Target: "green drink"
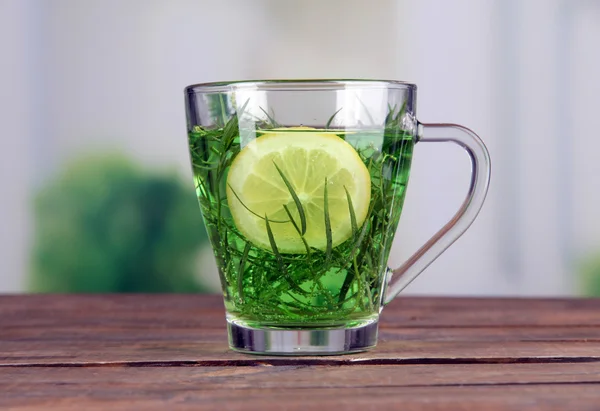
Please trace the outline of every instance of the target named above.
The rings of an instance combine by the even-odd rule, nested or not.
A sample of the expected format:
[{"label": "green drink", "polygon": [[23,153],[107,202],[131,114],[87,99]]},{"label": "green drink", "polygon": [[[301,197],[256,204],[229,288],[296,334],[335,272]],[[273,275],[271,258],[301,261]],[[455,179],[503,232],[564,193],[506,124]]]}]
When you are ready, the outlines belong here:
[{"label": "green drink", "polygon": [[[243,352],[283,355],[341,354],[366,350],[376,346],[379,316],[385,304],[389,302],[467,229],[475,218],[484,201],[490,174],[488,154],[481,140],[470,130],[454,124],[422,124],[415,117],[416,85],[408,83],[376,80],[273,80],[197,84],[185,88],[188,137],[195,187],[218,267],[224,299],[230,348]],[[418,142],[454,142],[467,151],[472,165],[471,185],[466,199],[457,214],[399,268],[391,270],[387,264],[405,198],[414,145]]]},{"label": "green drink", "polygon": [[[274,199],[270,213],[264,216],[256,230],[265,230],[262,242],[259,234],[246,235],[243,221],[236,221],[231,210],[238,203],[259,221],[257,210],[249,206],[241,193],[228,186],[228,173],[243,149],[236,115],[224,127],[211,130],[197,126],[188,134],[198,198],[216,257],[229,319],[254,327],[266,326],[281,327],[311,327],[354,326],[376,319],[381,305],[382,287],[386,271],[386,264],[404,200],[414,142],[412,134],[403,130],[393,120],[399,113],[391,113],[388,127],[378,130],[312,130],[308,129],[256,130],[257,141],[291,138],[281,143],[286,149],[307,140],[308,152],[323,140],[338,139],[347,141],[368,173],[370,187],[362,218],[356,215],[357,201],[343,194],[337,203],[328,197],[328,213],[319,209],[320,195],[313,213],[310,204],[302,200],[302,184],[294,181],[293,174],[306,174],[302,161],[294,171],[294,164],[287,164],[286,173],[279,173],[274,162],[271,166],[281,187],[271,190],[275,196],[281,194],[282,200]],[[350,232],[335,241],[335,226],[328,232],[326,221],[334,214],[345,220],[338,223],[338,229]],[[336,167],[323,166],[326,179],[335,179]],[[340,189],[341,181],[327,184],[329,196]],[[281,232],[286,231],[296,234],[297,241],[292,246]],[[264,202],[268,202],[271,184],[265,180]],[[302,222],[306,226],[304,239],[312,232],[314,240],[302,241]],[[304,222],[300,217],[300,208],[305,212]],[[289,191],[286,199],[282,186]],[[326,152],[319,159],[327,161]],[[294,201],[294,197],[301,201],[299,205]]]}]

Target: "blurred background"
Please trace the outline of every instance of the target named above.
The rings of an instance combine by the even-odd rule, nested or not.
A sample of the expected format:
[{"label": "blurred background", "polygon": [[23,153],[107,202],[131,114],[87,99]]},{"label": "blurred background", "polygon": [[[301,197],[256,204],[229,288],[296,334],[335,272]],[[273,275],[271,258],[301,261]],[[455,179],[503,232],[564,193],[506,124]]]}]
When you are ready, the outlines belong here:
[{"label": "blurred background", "polygon": [[[470,230],[407,288],[406,293],[461,295],[600,295],[600,0],[378,0],[283,1],[279,0],[0,0],[0,292],[216,292],[218,280],[193,191],[187,150],[183,88],[191,83],[260,78],[377,78],[410,81],[418,84],[418,118],[424,122],[456,122],[476,130],[488,145],[494,166],[487,204]],[[390,265],[399,265],[451,217],[465,197],[470,171],[465,153],[451,145],[418,145],[405,206]]]}]

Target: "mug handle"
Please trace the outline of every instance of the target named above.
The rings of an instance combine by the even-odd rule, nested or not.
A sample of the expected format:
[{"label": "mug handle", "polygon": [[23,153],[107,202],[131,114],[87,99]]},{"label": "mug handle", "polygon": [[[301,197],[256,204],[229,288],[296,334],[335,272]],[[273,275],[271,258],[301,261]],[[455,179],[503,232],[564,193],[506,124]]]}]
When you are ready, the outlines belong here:
[{"label": "mug handle", "polygon": [[388,283],[383,300],[384,305],[390,302],[409,284],[468,229],[477,216],[484,202],[488,189],[491,172],[491,167],[489,154],[483,142],[474,132],[467,128],[456,124],[436,123],[429,124],[423,123],[417,123],[417,142],[452,142],[465,149],[471,161],[471,179],[467,197],[456,214],[452,218],[400,267],[394,270],[388,269]]}]

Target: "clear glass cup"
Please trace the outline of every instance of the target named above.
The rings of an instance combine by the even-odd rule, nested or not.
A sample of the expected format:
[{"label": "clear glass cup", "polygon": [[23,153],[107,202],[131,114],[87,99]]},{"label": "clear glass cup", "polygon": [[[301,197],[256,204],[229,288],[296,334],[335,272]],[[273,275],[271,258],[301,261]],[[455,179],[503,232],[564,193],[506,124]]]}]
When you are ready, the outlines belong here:
[{"label": "clear glass cup", "polygon": [[[416,119],[416,85],[403,82],[376,80],[278,80],[225,82],[192,85],[185,89],[188,137],[195,187],[218,267],[226,310],[231,349],[251,353],[290,355],[340,354],[366,350],[376,345],[379,316],[384,305],[389,302],[463,233],[475,219],[485,199],[490,177],[490,162],[487,150],[477,135],[465,127],[452,124],[423,124]],[[414,145],[423,142],[452,142],[466,149],[472,165],[471,182],[467,197],[456,215],[405,263],[395,270],[388,268],[387,262],[406,194]]]}]

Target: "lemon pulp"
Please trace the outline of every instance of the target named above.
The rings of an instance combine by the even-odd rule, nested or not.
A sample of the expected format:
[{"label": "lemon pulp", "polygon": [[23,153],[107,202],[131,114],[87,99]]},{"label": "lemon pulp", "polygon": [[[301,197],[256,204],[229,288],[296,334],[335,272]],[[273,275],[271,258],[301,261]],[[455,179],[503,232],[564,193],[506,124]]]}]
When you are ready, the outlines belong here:
[{"label": "lemon pulp", "polygon": [[236,227],[250,242],[264,249],[272,250],[266,223],[267,217],[278,251],[282,253],[306,253],[306,248],[299,232],[291,221],[284,207],[287,207],[298,228],[301,224],[300,212],[282,175],[286,178],[300,202],[305,219],[305,231],[302,237],[310,247],[325,251],[327,244],[325,201],[325,185],[327,181],[328,214],[330,223],[332,248],[352,237],[352,222],[350,208],[352,206],[358,228],[362,225],[367,215],[370,199],[370,175],[359,155],[352,146],[334,133],[299,128],[284,130],[274,130],[253,140],[244,147],[232,162],[227,178],[227,201]]}]

